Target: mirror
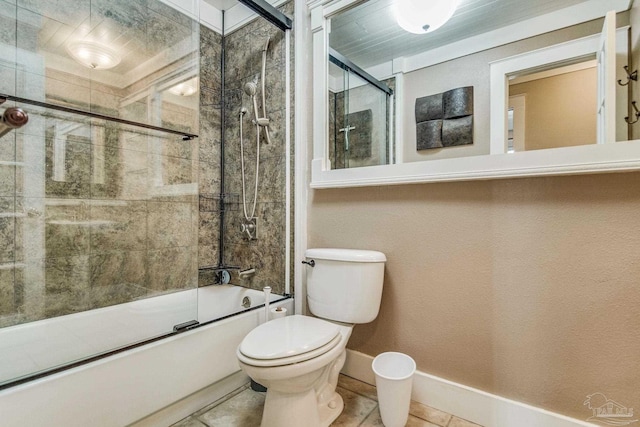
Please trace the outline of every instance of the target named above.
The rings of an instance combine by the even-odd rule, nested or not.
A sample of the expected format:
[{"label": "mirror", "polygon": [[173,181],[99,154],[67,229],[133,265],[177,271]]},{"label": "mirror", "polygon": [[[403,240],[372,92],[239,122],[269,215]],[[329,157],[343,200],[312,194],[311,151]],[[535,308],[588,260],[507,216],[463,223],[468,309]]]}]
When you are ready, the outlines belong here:
[{"label": "mirror", "polygon": [[394,139],[392,133],[395,118],[393,114],[393,89],[395,82],[393,78],[382,82],[377,80],[350,64],[335,51],[330,51],[330,61],[329,68],[330,78],[328,107],[329,111],[329,158],[333,169],[389,164],[393,162]]},{"label": "mirror", "polygon": [[508,91],[509,101],[508,106],[509,122],[508,153],[524,151],[591,144],[597,144],[597,70],[595,58],[575,64],[557,66],[548,70],[510,77]]},{"label": "mirror", "polygon": [[[470,179],[466,172],[498,163],[505,169],[523,166],[543,153],[552,163],[558,149],[580,153],[582,161],[589,162],[596,145],[601,127],[597,118],[603,116],[596,107],[599,76],[604,73],[596,65],[596,53],[600,48],[603,18],[610,9],[616,9],[618,22],[613,24],[613,65],[606,73],[607,87],[614,83],[612,96],[608,96],[606,116],[613,120],[614,137],[605,139],[607,143],[628,140],[629,129],[624,117],[633,117],[627,88],[615,81],[627,82],[624,66],[628,66],[630,1],[615,1],[605,5],[590,0],[572,0],[531,2],[526,0],[507,1],[463,0],[451,19],[436,31],[425,34],[413,34],[402,29],[394,17],[395,0],[342,0],[316,3],[312,8],[312,29],[314,33],[314,98],[316,112],[324,110],[323,117],[314,117],[314,187],[362,185],[433,180],[434,173],[446,180],[455,171],[455,179]],[[351,114],[360,112],[366,118],[366,109],[345,109],[341,103],[348,103],[357,88],[350,87],[343,70],[331,61],[331,52],[337,52],[377,82],[394,81],[393,112],[387,132],[396,139],[389,147],[389,162],[345,162],[345,145],[356,152],[345,132],[354,132],[347,123],[362,120]],[[553,49],[561,50],[563,57],[551,56],[541,63],[529,65],[528,55]],[[577,55],[569,52],[565,46],[578,41],[588,46]],[[494,90],[495,80],[502,81],[504,97]],[[503,99],[500,111],[495,110],[494,98]],[[507,67],[493,65],[509,60],[517,62]],[[556,122],[549,126],[551,104]],[[371,142],[366,126],[361,139]],[[498,159],[498,155],[509,155],[514,164],[505,159]],[[336,169],[365,166],[349,172]],[[413,179],[405,175],[410,168],[415,174]],[[509,132],[521,139],[508,139]],[[502,72],[496,80],[494,69]]]}]

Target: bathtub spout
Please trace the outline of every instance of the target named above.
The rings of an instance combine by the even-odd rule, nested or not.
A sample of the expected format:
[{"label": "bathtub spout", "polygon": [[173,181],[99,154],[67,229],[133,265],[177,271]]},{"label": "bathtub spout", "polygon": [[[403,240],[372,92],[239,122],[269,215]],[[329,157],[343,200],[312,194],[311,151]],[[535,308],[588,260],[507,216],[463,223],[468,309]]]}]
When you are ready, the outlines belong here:
[{"label": "bathtub spout", "polygon": [[246,278],[251,277],[256,274],[254,273],[256,272],[255,268],[248,268],[250,269],[242,270],[239,273],[239,277],[242,278]]}]

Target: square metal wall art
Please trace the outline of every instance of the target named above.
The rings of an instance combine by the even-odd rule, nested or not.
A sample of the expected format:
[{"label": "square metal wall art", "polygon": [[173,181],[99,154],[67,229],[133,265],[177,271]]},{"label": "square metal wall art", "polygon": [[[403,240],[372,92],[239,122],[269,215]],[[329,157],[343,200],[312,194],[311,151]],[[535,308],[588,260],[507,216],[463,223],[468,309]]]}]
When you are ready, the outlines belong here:
[{"label": "square metal wall art", "polygon": [[416,150],[423,150],[473,144],[473,85],[450,90],[445,92],[416,99],[415,107],[416,129]]}]

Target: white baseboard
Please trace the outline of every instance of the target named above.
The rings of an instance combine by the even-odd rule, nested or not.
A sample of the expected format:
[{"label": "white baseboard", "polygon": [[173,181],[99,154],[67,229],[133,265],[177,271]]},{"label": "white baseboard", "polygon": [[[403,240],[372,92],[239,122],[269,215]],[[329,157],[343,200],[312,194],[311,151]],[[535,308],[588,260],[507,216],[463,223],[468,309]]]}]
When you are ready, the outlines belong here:
[{"label": "white baseboard", "polygon": [[[595,425],[502,397],[418,371],[416,371],[413,382],[412,399],[418,402],[438,409],[463,419],[488,427],[571,427],[584,426],[595,427]],[[375,385],[375,376],[371,368],[373,357],[353,350],[347,350],[347,357],[342,373],[371,385]]]},{"label": "white baseboard", "polygon": [[222,398],[228,394],[248,383],[250,379],[244,372],[239,371],[199,391],[132,424],[128,427],[166,427],[175,423],[183,419],[204,407]]}]

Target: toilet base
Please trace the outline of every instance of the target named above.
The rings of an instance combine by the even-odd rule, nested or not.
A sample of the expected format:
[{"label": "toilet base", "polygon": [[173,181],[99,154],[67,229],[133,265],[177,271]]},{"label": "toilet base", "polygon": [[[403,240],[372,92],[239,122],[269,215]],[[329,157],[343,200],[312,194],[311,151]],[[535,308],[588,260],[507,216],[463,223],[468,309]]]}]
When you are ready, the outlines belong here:
[{"label": "toilet base", "polygon": [[255,380],[251,379],[251,383],[250,384],[251,390],[258,392],[267,392],[267,388],[261,384],[257,383]]},{"label": "toilet base", "polygon": [[299,427],[303,425],[307,427],[328,427],[340,414],[344,408],[343,398],[335,391],[340,371],[344,365],[346,357],[346,352],[342,347],[335,350],[342,350],[332,362],[321,368],[296,377],[279,380],[271,380],[258,376],[250,366],[242,365],[249,375],[253,374],[259,382],[268,388],[266,396],[261,427]]},{"label": "toilet base", "polygon": [[271,390],[267,393],[261,427],[300,427],[302,421],[305,427],[328,427],[340,414],[344,408],[343,398],[338,394],[334,392],[334,396],[328,404],[318,406],[317,396],[314,390],[310,390],[304,393],[283,393]]},{"label": "toilet base", "polygon": [[338,417],[342,412],[344,408],[344,403],[342,397],[335,391],[335,396],[329,404],[320,406],[318,410],[320,414],[321,423],[321,427],[327,427],[331,425]]}]

